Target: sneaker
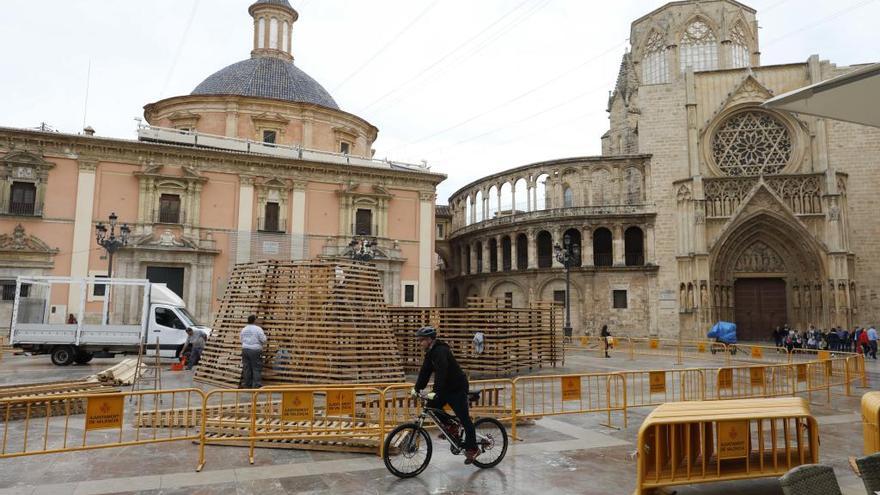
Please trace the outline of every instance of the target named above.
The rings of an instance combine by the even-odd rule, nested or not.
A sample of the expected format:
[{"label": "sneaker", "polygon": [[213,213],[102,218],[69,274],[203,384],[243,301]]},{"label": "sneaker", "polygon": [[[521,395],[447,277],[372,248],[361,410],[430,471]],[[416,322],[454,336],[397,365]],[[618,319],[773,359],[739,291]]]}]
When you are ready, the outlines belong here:
[{"label": "sneaker", "polygon": [[477,449],[469,449],[465,451],[465,459],[464,464],[468,465],[473,463],[475,459],[480,453],[481,452]]}]

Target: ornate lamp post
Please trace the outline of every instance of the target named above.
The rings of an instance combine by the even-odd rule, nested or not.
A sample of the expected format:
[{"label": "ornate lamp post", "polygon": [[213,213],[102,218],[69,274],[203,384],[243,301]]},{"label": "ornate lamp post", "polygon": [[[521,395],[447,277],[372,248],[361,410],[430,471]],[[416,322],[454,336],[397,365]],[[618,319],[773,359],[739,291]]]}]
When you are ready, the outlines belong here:
[{"label": "ornate lamp post", "polygon": [[[119,228],[119,234],[117,237],[116,230],[118,216],[112,212],[109,217],[109,225],[99,222],[96,226],[96,238],[97,244],[104,248],[108,255],[108,278],[112,278],[113,260],[114,253],[127,244],[130,231],[128,224],[122,224]],[[105,284],[105,307],[109,307],[110,292],[110,286]],[[109,320],[109,313],[104,317]],[[108,320],[103,323],[109,323]]]},{"label": "ornate lamp post", "polygon": [[377,243],[375,239],[372,239],[365,236],[359,237],[361,238],[356,237],[352,239],[348,246],[348,254],[350,258],[356,261],[362,261],[367,262],[372,260],[375,256],[373,248]]},{"label": "ornate lamp post", "polygon": [[554,247],[555,258],[565,267],[565,321],[563,329],[564,334],[564,338],[571,342],[572,334],[572,330],[570,318],[570,268],[576,265],[580,255],[580,246],[572,244],[570,236],[566,234],[563,238],[563,247],[556,243]]}]

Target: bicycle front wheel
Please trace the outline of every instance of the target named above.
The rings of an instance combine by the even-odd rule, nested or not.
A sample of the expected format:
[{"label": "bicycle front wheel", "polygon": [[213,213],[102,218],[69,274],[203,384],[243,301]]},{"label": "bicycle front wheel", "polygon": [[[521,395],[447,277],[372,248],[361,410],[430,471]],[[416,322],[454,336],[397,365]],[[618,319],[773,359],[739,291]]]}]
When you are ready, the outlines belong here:
[{"label": "bicycle front wheel", "polygon": [[474,460],[474,464],[481,468],[490,468],[495,466],[501,462],[505,455],[508,447],[508,437],[505,427],[497,420],[493,418],[482,418],[475,421],[476,439],[477,445],[480,452],[479,456]]},{"label": "bicycle front wheel", "polygon": [[409,478],[419,475],[428,465],[432,455],[432,442],[426,430],[413,423],[407,423],[399,426],[389,433],[384,442],[383,455],[383,460],[387,469],[393,474],[401,478]]}]

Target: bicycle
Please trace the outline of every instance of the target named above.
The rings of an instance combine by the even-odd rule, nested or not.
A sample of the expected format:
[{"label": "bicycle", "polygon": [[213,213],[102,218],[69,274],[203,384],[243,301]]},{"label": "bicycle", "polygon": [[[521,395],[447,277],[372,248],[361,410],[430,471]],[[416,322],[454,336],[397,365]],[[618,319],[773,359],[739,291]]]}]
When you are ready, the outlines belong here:
[{"label": "bicycle", "polygon": [[[433,446],[431,438],[424,426],[426,420],[432,421],[439,429],[443,438],[449,441],[452,455],[460,455],[464,453],[464,430],[458,418],[447,413],[443,410],[427,406],[428,395],[420,392],[417,397],[421,400],[423,410],[414,422],[401,424],[389,433],[384,442],[383,457],[386,468],[397,477],[408,478],[416,476],[426,469],[432,457]],[[495,418],[479,418],[474,422],[477,446],[480,452],[473,464],[480,468],[490,468],[498,465],[505,456],[508,446],[508,437],[505,427]],[[472,403],[479,400],[480,392],[468,392],[468,400]]]}]

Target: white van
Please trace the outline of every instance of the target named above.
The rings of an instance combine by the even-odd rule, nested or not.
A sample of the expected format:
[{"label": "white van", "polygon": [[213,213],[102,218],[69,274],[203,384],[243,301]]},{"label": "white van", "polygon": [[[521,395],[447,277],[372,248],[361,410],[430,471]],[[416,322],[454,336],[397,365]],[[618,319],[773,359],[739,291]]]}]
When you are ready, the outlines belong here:
[{"label": "white van", "polygon": [[[10,333],[10,344],[33,354],[50,354],[53,364],[63,366],[75,363],[87,363],[97,354],[108,355],[137,352],[141,343],[146,343],[146,354],[154,354],[157,342],[162,356],[171,357],[179,355],[187,338],[186,329],[192,328],[210,336],[212,329],[198,324],[186,308],[183,300],[163,284],[155,284],[143,279],[48,277],[31,277],[19,276],[17,281]],[[75,321],[68,322],[62,313],[60,322],[54,314],[56,307],[51,304],[52,289],[62,286],[85,295],[96,286],[104,286],[104,293],[114,298],[122,298],[127,304],[128,314],[114,314],[109,311],[110,301],[104,296],[101,314],[86,314],[86,297],[74,315]],[[27,296],[23,297],[21,287],[28,285]]]}]

